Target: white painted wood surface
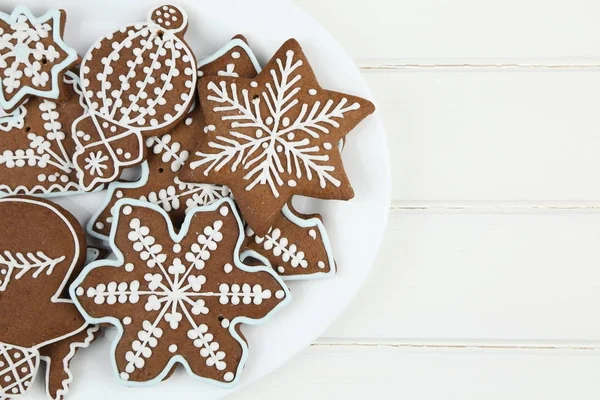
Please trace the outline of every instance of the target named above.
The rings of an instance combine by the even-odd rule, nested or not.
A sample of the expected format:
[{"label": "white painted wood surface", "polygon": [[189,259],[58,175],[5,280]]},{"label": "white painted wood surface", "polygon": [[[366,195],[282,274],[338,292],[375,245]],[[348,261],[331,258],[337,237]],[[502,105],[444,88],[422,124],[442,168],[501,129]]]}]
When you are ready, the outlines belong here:
[{"label": "white painted wood surface", "polygon": [[354,303],[318,342],[276,373],[232,398],[237,399],[377,398],[438,399],[597,399],[600,394],[600,96],[600,2],[593,0],[508,0],[501,2],[430,0],[297,0],[298,4],[322,23],[344,46],[363,71],[385,118],[394,171],[394,200],[387,236],[378,262]]}]

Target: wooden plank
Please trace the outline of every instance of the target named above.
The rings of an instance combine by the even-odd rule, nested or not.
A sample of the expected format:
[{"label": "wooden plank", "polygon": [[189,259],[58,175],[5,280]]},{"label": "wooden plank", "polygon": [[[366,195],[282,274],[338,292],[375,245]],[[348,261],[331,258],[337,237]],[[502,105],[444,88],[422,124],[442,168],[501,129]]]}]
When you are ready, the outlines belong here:
[{"label": "wooden plank", "polygon": [[424,72],[400,72],[388,71],[364,74],[373,91],[386,124],[394,176],[393,199],[404,201],[487,201],[491,202],[514,201],[600,201],[600,185],[594,183],[600,181],[600,120],[597,116],[597,94],[600,90],[600,73],[578,71],[564,72],[549,71],[534,73],[508,71],[504,72],[453,72],[430,70]]},{"label": "wooden plank", "polygon": [[364,399],[368,398],[426,400],[435,399],[480,400],[531,399],[560,400],[569,398],[586,399],[596,399],[600,394],[600,381],[597,376],[600,365],[600,354],[599,350],[547,349],[522,350],[455,348],[418,348],[398,346],[313,346],[287,365],[253,386],[230,397],[233,400],[261,400],[267,398],[293,400],[339,398]]},{"label": "wooden plank", "polygon": [[600,27],[597,23],[597,17],[600,13],[600,3],[594,0],[564,1],[524,0],[509,0],[491,3],[474,0],[431,0],[409,1],[371,0],[368,4],[363,1],[335,0],[295,0],[299,5],[332,33],[355,59],[397,58],[402,59],[437,58],[442,64],[446,60],[470,58],[476,62],[489,63],[489,59],[505,59],[505,63],[521,60],[564,58],[567,63],[574,58],[599,60],[600,56]]},{"label": "wooden plank", "polygon": [[600,214],[554,212],[549,213],[487,214],[427,212],[399,213],[392,213],[383,247],[377,263],[357,297],[342,316],[323,336],[329,338],[410,339],[496,341],[570,341],[593,340],[600,338],[600,320],[597,316],[600,308]]}]

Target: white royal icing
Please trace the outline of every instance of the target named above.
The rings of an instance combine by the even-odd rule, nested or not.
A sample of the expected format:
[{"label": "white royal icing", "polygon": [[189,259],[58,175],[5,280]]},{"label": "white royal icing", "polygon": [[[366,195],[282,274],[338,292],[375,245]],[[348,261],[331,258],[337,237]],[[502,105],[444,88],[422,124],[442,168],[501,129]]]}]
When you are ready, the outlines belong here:
[{"label": "white royal icing", "polygon": [[[39,105],[41,116],[44,120],[44,132],[27,132],[28,146],[25,148],[3,151],[0,155],[0,165],[10,169],[15,169],[27,167],[39,167],[41,172],[37,177],[39,182],[51,182],[51,185],[35,185],[31,187],[23,185],[15,187],[0,183],[0,192],[13,195],[15,194],[40,195],[44,197],[49,197],[81,193],[82,189],[71,173],[74,169],[70,155],[65,145],[66,133],[60,121],[60,108],[57,102],[49,100],[42,100]],[[84,110],[88,109],[84,102],[78,76],[69,71],[64,74],[63,79],[64,84],[70,85],[75,95],[79,96],[79,102]],[[60,171],[53,174],[43,173],[43,168],[49,165],[53,166]],[[22,114],[24,119],[26,112],[25,107],[19,107],[25,110]]]},{"label": "white royal icing", "polygon": [[[187,27],[187,15],[184,10],[175,7],[167,11],[157,8],[151,11],[147,22],[133,25],[122,29],[121,32],[127,32],[127,38],[121,42],[112,41],[112,35],[102,39],[86,55],[81,68],[81,81],[90,111],[75,122],[73,126],[73,136],[79,146],[74,156],[75,166],[82,175],[80,180],[83,184],[83,175],[88,173],[92,179],[88,185],[83,185],[86,189],[90,189],[101,183],[113,182],[118,176],[123,168],[139,164],[143,157],[143,144],[142,133],[163,129],[171,125],[187,111],[192,101],[197,79],[195,59],[191,51],[182,39],[175,35]],[[112,87],[107,79],[116,69],[120,55],[124,51],[133,53],[137,58],[126,67],[127,73],[120,77],[121,87]],[[100,56],[96,51],[106,41],[110,41],[113,51],[103,59],[104,68],[102,72],[90,71],[89,62]],[[167,104],[166,93],[173,89],[172,79],[182,75],[187,76],[180,100]],[[97,129],[98,138],[91,141],[85,139],[77,128],[78,124],[86,118],[92,118]],[[133,134],[138,142],[138,154],[119,153],[119,141]],[[143,74],[135,74],[136,65],[144,63],[145,58],[153,59],[151,66],[145,69]],[[100,82],[102,90],[95,93],[88,88],[91,81]],[[123,93],[135,85],[139,92],[123,100]],[[166,57],[164,64],[168,67],[164,73],[158,74],[163,65],[155,59],[159,56]],[[105,133],[106,129],[114,133],[118,126],[124,133],[107,137]],[[158,108],[168,111],[160,121],[155,117]],[[106,163],[111,163],[115,168],[114,173],[105,175]],[[148,93],[147,87],[161,80],[162,85]],[[90,148],[98,148],[92,152],[93,156],[82,158],[83,154]],[[142,37],[141,48],[132,46],[132,41]],[[183,21],[176,21],[172,18],[178,11],[183,17]]]},{"label": "white royal icing", "polygon": [[[302,218],[293,213],[287,204],[282,208],[282,214],[291,222],[303,228],[312,228],[309,232],[310,239],[316,240],[318,230],[327,255],[327,260],[317,262],[317,266],[322,269],[326,266],[325,261],[330,267],[329,272],[316,272],[309,274],[305,273],[292,275],[285,275],[286,269],[281,265],[271,265],[267,258],[251,250],[243,251],[240,258],[244,261],[249,258],[253,258],[257,259],[266,265],[273,266],[285,281],[298,280],[308,280],[326,278],[335,275],[336,271],[336,266],[331,246],[330,240],[324,225],[319,218]],[[247,226],[245,234],[249,237],[254,237],[255,242],[262,245],[264,250],[276,256],[292,260],[291,264],[293,268],[307,268],[308,264],[304,258],[304,254],[298,249],[297,245],[287,239],[279,229],[271,229],[265,237],[259,237]]]},{"label": "white royal icing", "polygon": [[[244,178],[248,183],[245,190],[249,191],[258,185],[268,185],[274,197],[279,197],[278,187],[286,185],[293,188],[298,183],[294,180],[284,180],[281,175],[286,174],[308,180],[317,179],[321,188],[325,188],[329,184],[339,187],[342,183],[331,174],[336,168],[328,163],[329,157],[324,148],[318,145],[311,145],[311,139],[319,139],[321,135],[330,133],[330,127],[340,127],[338,120],[343,118],[346,113],[361,108],[359,103],[349,103],[348,99],[343,98],[336,104],[332,99],[325,103],[301,104],[298,95],[302,89],[297,85],[303,78],[297,71],[304,64],[292,50],[288,50],[284,59],[277,59],[278,68],[270,71],[273,80],[264,86],[260,95],[250,98],[248,89],[236,83],[209,82],[207,87],[210,93],[206,100],[218,104],[212,109],[216,114],[223,113],[222,120],[230,123],[229,135],[216,137],[208,146],[218,150],[213,153],[195,152],[198,159],[190,163],[190,168],[195,169],[204,165],[204,175],[209,176],[211,171],[226,168],[233,172],[242,169],[247,172]],[[286,115],[297,106],[301,109],[300,113],[293,121]],[[261,115],[260,102],[265,102],[270,115]],[[258,87],[254,81],[252,87]],[[239,133],[240,128],[246,133]]]},{"label": "white royal icing", "polygon": [[[0,260],[0,275],[4,281],[0,283],[0,292],[5,290],[10,283],[11,279],[19,280],[28,273],[35,279],[42,274],[52,274],[54,268],[59,262],[64,261],[64,257],[59,257],[55,259],[48,257],[40,251],[34,253],[25,251],[15,255],[5,250],[0,249],[0,254],[4,255]],[[77,234],[70,222],[54,205],[29,198],[20,198],[10,197],[8,198],[0,198],[0,202],[21,203],[29,204],[45,208],[57,216],[63,222],[70,232],[74,248],[73,258],[61,284],[51,299],[51,302],[57,304],[62,303],[73,304],[73,300],[61,298],[63,290],[78,262],[81,250]],[[77,330],[63,336],[46,341],[28,349],[20,348],[22,352],[35,361],[30,364],[35,366],[35,370],[31,370],[30,384],[32,382],[39,366],[39,349],[47,345],[58,342],[75,335],[89,327],[87,323]],[[0,399],[7,397],[15,397],[12,388],[8,389],[0,383]],[[0,343],[0,360],[2,359],[2,355],[7,349],[6,345]],[[18,386],[22,390],[19,394],[24,393],[30,386],[25,384]],[[3,370],[0,366],[0,376]]]},{"label": "white royal icing", "polygon": [[[10,26],[11,32],[5,32],[0,29],[0,71],[4,71],[0,78],[0,108],[10,110],[21,104],[26,97],[32,95],[52,99],[59,99],[60,91],[59,76],[71,65],[77,60],[77,54],[75,50],[67,46],[62,39],[61,12],[56,9],[49,11],[44,15],[36,19],[24,5],[15,8],[10,15],[0,12],[0,19]],[[48,63],[52,65],[50,73],[41,72],[42,63]],[[30,77],[32,86],[24,86],[20,80],[23,76]],[[41,40],[52,36],[52,44],[46,46]],[[57,47],[65,53],[64,57],[57,51]],[[14,95],[11,100],[7,100],[7,94]]]},{"label": "white royal icing", "polygon": [[[120,199],[115,206],[115,220],[110,239],[111,248],[118,256],[117,261],[105,261],[93,263],[86,267],[70,288],[72,297],[80,311],[90,323],[111,323],[120,331],[113,345],[113,365],[116,374],[123,383],[130,386],[145,386],[161,382],[178,362],[193,374],[184,356],[176,347],[169,345],[168,350],[172,353],[172,357],[159,375],[150,381],[136,382],[128,380],[131,373],[144,367],[160,341],[168,339],[171,330],[183,329],[190,341],[199,349],[198,355],[206,360],[206,366],[214,368],[222,374],[224,382],[193,375],[198,379],[228,388],[236,383],[247,359],[247,344],[238,334],[237,324],[258,324],[270,319],[274,312],[290,301],[290,294],[284,283],[270,269],[263,267],[249,267],[241,262],[238,254],[244,239],[242,222],[231,199],[225,198],[209,206],[195,208],[188,213],[179,233],[175,232],[169,217],[164,210],[154,205],[136,200]],[[145,262],[134,267],[147,269],[143,291],[139,281],[102,283],[92,287],[83,287],[84,279],[92,270],[109,266],[120,267],[124,264],[123,254],[114,243],[122,211],[127,207],[148,209],[158,214],[167,222],[171,243],[161,243],[144,221],[134,217],[121,229],[128,229],[127,238],[132,250],[139,253]],[[211,276],[202,272],[208,260],[217,256],[224,238],[223,231],[229,231],[231,227],[224,227],[223,212],[217,211],[226,206],[234,216],[238,231],[238,237],[233,256],[235,267],[248,272],[268,272],[282,287],[274,293],[256,284],[240,283],[220,283],[217,292],[210,292],[205,288]],[[207,296],[218,297],[220,304],[234,306],[241,305],[259,305],[266,299],[272,298],[283,299],[262,319],[255,319],[239,316],[229,322],[228,332],[242,347],[242,356],[236,368],[231,370],[227,356],[206,324],[196,322],[194,316],[209,314],[208,304],[202,298]],[[89,315],[78,300],[78,296],[91,298],[97,304],[142,304],[146,311],[159,311],[151,320],[143,320],[137,336],[143,341],[134,340],[125,356],[127,362],[122,371],[117,366],[115,349],[124,331],[122,321],[112,317],[95,318]],[[182,249],[182,257],[166,256],[168,252],[189,233],[195,213],[211,212],[215,219],[203,228],[194,225],[193,232],[201,232],[197,240],[191,247]],[[168,327],[164,330],[158,326],[163,321],[168,322]],[[178,293],[175,298],[170,293]]]}]

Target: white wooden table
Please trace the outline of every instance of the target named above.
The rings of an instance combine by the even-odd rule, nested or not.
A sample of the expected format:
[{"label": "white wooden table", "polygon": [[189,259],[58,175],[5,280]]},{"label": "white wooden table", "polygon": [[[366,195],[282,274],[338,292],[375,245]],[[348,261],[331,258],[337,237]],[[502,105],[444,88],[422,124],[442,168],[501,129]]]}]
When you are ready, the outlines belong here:
[{"label": "white wooden table", "polygon": [[506,0],[499,2],[471,0],[298,0],[299,4],[325,26],[342,43],[361,68],[385,117],[394,171],[394,200],[386,239],[377,264],[357,298],[338,321],[312,347],[270,377],[232,398],[269,400],[370,398],[391,399],[599,399],[600,383],[600,3],[596,0]]}]

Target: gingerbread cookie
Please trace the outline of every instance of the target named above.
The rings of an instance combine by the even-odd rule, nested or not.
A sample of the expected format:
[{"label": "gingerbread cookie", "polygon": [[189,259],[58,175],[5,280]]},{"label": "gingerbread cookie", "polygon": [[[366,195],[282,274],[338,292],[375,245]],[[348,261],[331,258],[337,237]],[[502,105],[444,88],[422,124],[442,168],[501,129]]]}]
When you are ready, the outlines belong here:
[{"label": "gingerbread cookie", "polygon": [[261,73],[254,79],[226,77],[206,77],[199,81],[199,97],[208,127],[207,137],[191,155],[181,175],[183,181],[229,185],[245,220],[260,237],[266,235],[277,219],[283,206],[296,194],[319,198],[348,200],[353,197],[353,190],[345,173],[337,145],[357,124],[374,111],[374,105],[365,99],[321,88],[299,44],[294,40],[289,40],[281,48]]},{"label": "gingerbread cookie", "polygon": [[0,232],[0,321],[4,321],[0,328],[0,398],[12,398],[24,393],[30,386],[35,376],[39,363],[41,348],[66,340],[84,331],[89,327],[70,299],[61,298],[62,292],[71,274],[80,268],[85,260],[85,234],[73,216],[58,206],[46,201],[29,197],[6,197],[0,199],[0,218],[5,225]]},{"label": "gingerbread cookie", "polygon": [[126,27],[103,38],[88,52],[81,66],[81,79],[86,101],[89,106],[89,112],[74,123],[72,133],[78,147],[74,157],[75,168],[79,171],[81,186],[86,190],[92,190],[100,184],[112,182],[119,178],[122,169],[141,164],[146,156],[143,136],[157,136],[167,133],[183,119],[191,106],[197,77],[195,57],[183,38],[187,25],[187,14],[176,6],[161,6],[151,11],[147,22]]},{"label": "gingerbread cookie", "polygon": [[66,13],[62,10],[52,10],[37,19],[27,8],[21,6],[14,9],[10,15],[0,12],[0,108],[9,113],[17,109],[30,95],[46,99],[55,100],[61,96],[61,83],[62,75],[77,62],[78,57],[76,51],[65,44],[63,38]]},{"label": "gingerbread cookie", "polygon": [[[41,360],[46,364],[45,382],[47,397],[52,400],[60,400],[64,398],[69,391],[73,378],[73,374],[70,367],[70,364],[76,353],[81,349],[87,348],[97,337],[100,332],[100,327],[96,325],[88,325],[88,327],[80,332],[74,335],[57,342],[45,346],[40,349]],[[94,247],[87,248],[85,265],[97,260],[106,256],[108,252],[106,250]],[[81,271],[81,269],[75,271],[71,275],[63,292],[63,298],[69,298],[68,287]]]},{"label": "gingerbread cookie", "polygon": [[246,227],[246,239],[241,257],[243,261],[256,257],[255,251],[263,257],[257,258],[264,263],[272,266],[284,280],[312,279],[329,277],[335,274],[335,264],[328,235],[322,221],[321,216],[317,214],[309,215],[300,213],[290,204],[286,204],[282,209],[280,217],[265,236],[257,236],[249,226]]},{"label": "gingerbread cookie", "polygon": [[[83,98],[78,76],[69,70],[63,77],[63,97],[59,100],[48,100],[40,98],[31,98],[11,115],[6,117],[4,132],[0,132],[0,193],[33,195],[47,197],[78,193],[82,191],[71,159],[76,147],[70,133],[70,127],[76,119],[83,115],[87,108]],[[0,118],[0,127],[4,125]]]},{"label": "gingerbread cookie", "polygon": [[[169,214],[176,226],[181,224],[187,210],[200,206],[208,205],[221,198],[229,196],[230,192],[226,186],[197,183],[193,184],[182,182],[179,178],[179,172],[189,156],[189,150],[194,148],[198,140],[203,140],[205,125],[201,108],[197,107],[187,115],[183,123],[177,126],[171,133],[158,137],[147,138],[146,144],[149,148],[147,160],[143,165],[140,180],[133,182],[115,182],[110,184],[108,188],[106,202],[90,221],[87,228],[89,234],[106,241],[110,233],[112,222],[111,209],[120,198],[130,198],[144,200],[160,206]],[[242,36],[238,36],[222,49],[210,57],[198,63],[198,76],[240,76],[251,77],[256,76],[259,67],[255,57]]]},{"label": "gingerbread cookie", "polygon": [[176,232],[166,212],[157,206],[136,200],[123,199],[116,203],[110,240],[112,249],[119,256],[117,261],[101,261],[90,264],[71,287],[71,295],[89,323],[111,323],[120,330],[114,345],[113,364],[120,381],[128,385],[146,385],[158,383],[178,364],[182,364],[190,374],[200,379],[228,388],[236,383],[246,361],[248,346],[240,330],[240,323],[256,324],[263,322],[290,299],[289,291],[275,273],[264,267],[250,267],[239,260],[239,251],[243,241],[243,227],[232,199],[225,198],[209,206],[196,208],[188,213],[180,231]]}]

